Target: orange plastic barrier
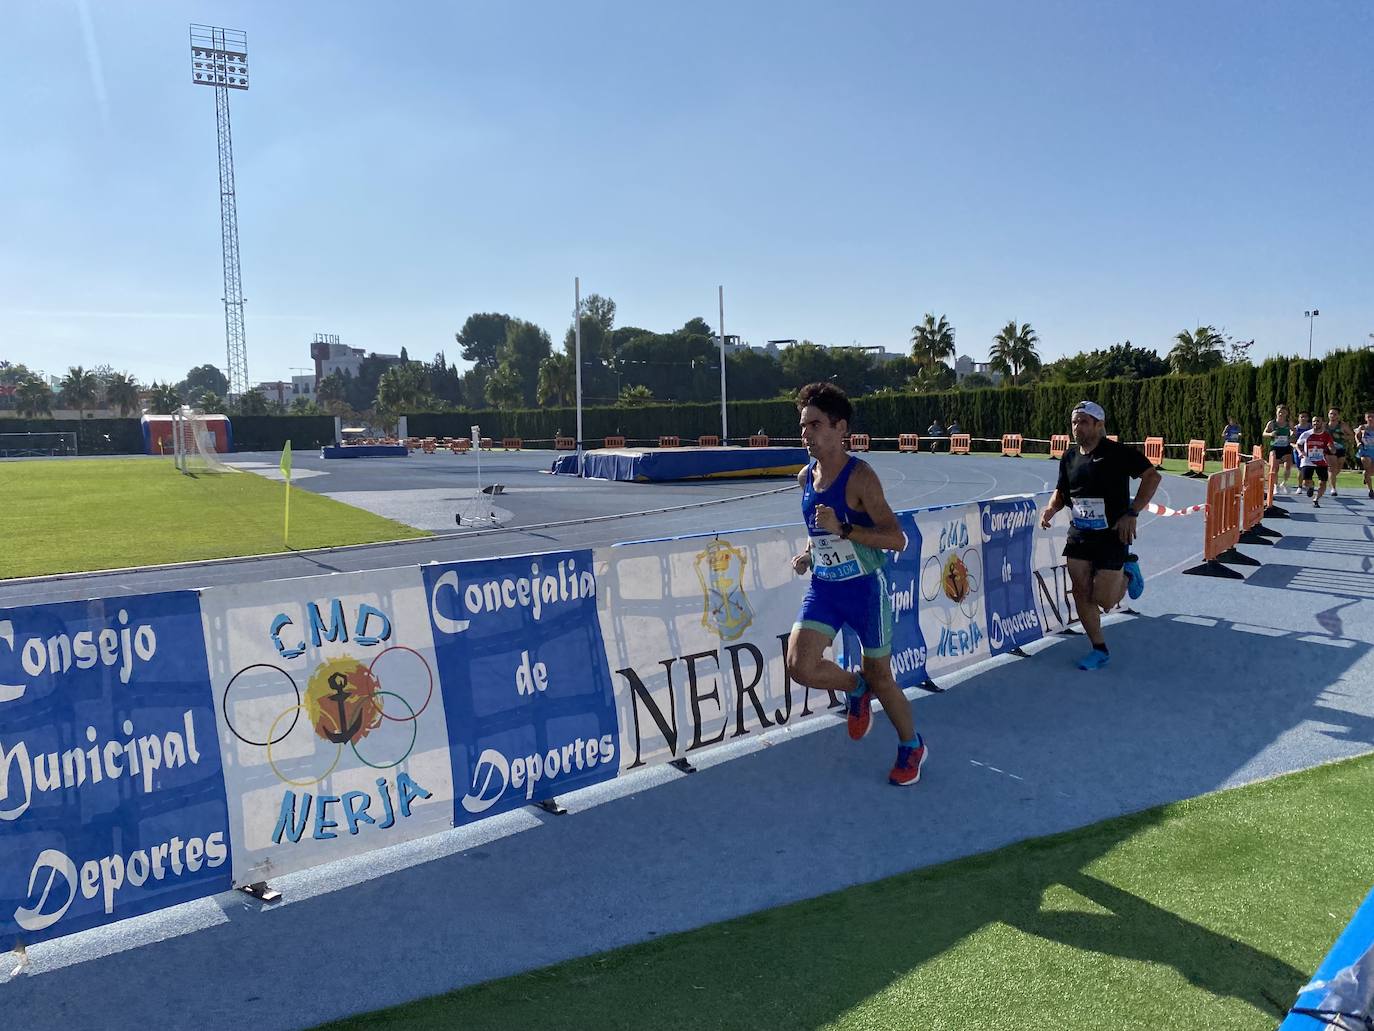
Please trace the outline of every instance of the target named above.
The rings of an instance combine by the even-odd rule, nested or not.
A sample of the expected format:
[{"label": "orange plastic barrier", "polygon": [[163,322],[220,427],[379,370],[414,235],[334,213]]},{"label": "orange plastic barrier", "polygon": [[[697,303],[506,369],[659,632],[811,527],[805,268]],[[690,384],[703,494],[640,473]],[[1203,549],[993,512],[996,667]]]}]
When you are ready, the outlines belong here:
[{"label": "orange plastic barrier", "polygon": [[1235,467],[1207,477],[1207,509],[1204,527],[1204,558],[1208,561],[1216,560],[1220,555],[1236,545],[1239,539],[1240,474]]},{"label": "orange plastic barrier", "polygon": [[918,434],[912,433],[903,433],[899,435],[899,446],[898,450],[901,452],[919,452],[920,442],[920,438]]},{"label": "orange plastic barrier", "polygon": [[953,434],[950,438],[950,449],[952,454],[969,454],[971,449],[971,434]]},{"label": "orange plastic barrier", "polygon": [[489,451],[493,449],[493,440],[489,437],[480,437],[480,449]]},{"label": "orange plastic barrier", "polygon": [[1108,434],[1106,438],[1114,442],[1119,442],[1119,435],[1115,434]]},{"label": "orange plastic barrier", "polygon": [[1190,439],[1188,446],[1188,470],[1192,473],[1205,475],[1206,455],[1206,440]]},{"label": "orange plastic barrier", "polygon": [[1240,528],[1241,532],[1250,530],[1259,524],[1265,507],[1265,495],[1266,469],[1262,462],[1252,461],[1245,466],[1242,479]]},{"label": "orange plastic barrier", "polygon": [[1056,459],[1062,458],[1065,453],[1070,442],[1070,435],[1062,434],[1053,434],[1050,439],[1050,457]]},{"label": "orange plastic barrier", "polygon": [[1161,465],[1164,457],[1164,441],[1162,437],[1147,437],[1144,442],[1144,453],[1147,459],[1155,466]]},{"label": "orange plastic barrier", "polygon": [[1223,471],[1239,468],[1240,460],[1239,444],[1234,442],[1228,442],[1224,444],[1222,459],[1222,465]]},{"label": "orange plastic barrier", "polygon": [[860,434],[856,433],[849,436],[849,450],[867,452],[870,450],[870,436],[867,434]]},{"label": "orange plastic barrier", "polygon": [[1019,457],[1022,449],[1022,434],[1004,434],[1001,439],[1001,452],[1003,456]]},{"label": "orange plastic barrier", "polygon": [[698,447],[717,447],[721,446],[720,436],[715,435],[701,435],[698,439]]},{"label": "orange plastic barrier", "polygon": [[430,454],[434,453],[436,450],[437,442],[432,438],[423,440],[421,446],[423,453]]},{"label": "orange plastic barrier", "polygon": [[555,450],[561,451],[566,450],[576,450],[576,443],[575,438],[559,436],[555,438]]},{"label": "orange plastic barrier", "polygon": [[449,447],[451,452],[456,454],[465,453],[471,449],[471,440],[468,438],[458,438],[450,440]]},{"label": "orange plastic barrier", "polygon": [[749,440],[748,447],[765,447],[769,446],[769,437],[766,435],[750,435]]},{"label": "orange plastic barrier", "polygon": [[1262,446],[1258,444],[1252,446],[1251,461],[1263,461],[1264,456]]},{"label": "orange plastic barrier", "polygon": [[658,439],[658,446],[661,448],[675,448],[680,446],[680,438],[677,436],[660,436]]},{"label": "orange plastic barrier", "polygon": [[505,450],[514,450],[518,451],[522,449],[523,439],[518,437],[507,437],[502,439],[502,448]]},{"label": "orange plastic barrier", "polygon": [[625,447],[626,441],[623,435],[605,436],[603,444],[604,448],[621,448]]}]

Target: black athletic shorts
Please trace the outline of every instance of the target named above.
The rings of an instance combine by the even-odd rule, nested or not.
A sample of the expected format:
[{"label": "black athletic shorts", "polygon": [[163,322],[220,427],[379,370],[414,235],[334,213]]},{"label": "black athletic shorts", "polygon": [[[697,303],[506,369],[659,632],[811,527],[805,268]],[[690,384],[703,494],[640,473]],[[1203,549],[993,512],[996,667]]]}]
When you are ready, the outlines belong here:
[{"label": "black athletic shorts", "polygon": [[1324,483],[1328,483],[1328,467],[1324,465],[1319,466],[1305,466],[1301,467],[1301,479],[1305,481],[1313,480],[1314,474],[1316,479]]},{"label": "black athletic shorts", "polygon": [[1129,554],[1129,549],[1121,540],[1116,530],[1109,529],[1096,531],[1071,531],[1063,553],[1066,558],[1086,560],[1092,563],[1094,571],[1101,570],[1112,571],[1121,570]]},{"label": "black athletic shorts", "polygon": [[1345,444],[1341,443],[1335,443],[1333,452],[1336,458],[1344,458],[1347,452]]},{"label": "black athletic shorts", "polygon": [[1293,449],[1291,445],[1273,445],[1270,450],[1272,455],[1276,456],[1280,459],[1292,456]]}]

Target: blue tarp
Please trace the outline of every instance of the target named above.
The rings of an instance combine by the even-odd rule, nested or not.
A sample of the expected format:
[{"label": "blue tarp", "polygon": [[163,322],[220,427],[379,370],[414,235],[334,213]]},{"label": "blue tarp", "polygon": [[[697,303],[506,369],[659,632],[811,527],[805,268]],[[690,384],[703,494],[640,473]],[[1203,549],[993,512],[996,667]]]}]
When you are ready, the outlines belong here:
[{"label": "blue tarp", "polygon": [[[1355,963],[1374,945],[1374,891],[1371,891],[1337,940],[1313,976],[1312,982],[1330,982],[1339,972]],[[1333,1027],[1358,1027],[1363,1025],[1356,1021],[1333,1024],[1324,1019],[1299,1013],[1291,1013],[1280,1026],[1279,1031],[1319,1031]],[[1320,1008],[1329,990],[1325,987],[1311,989],[1299,995],[1293,1010]],[[1367,1014],[1369,1009],[1361,1007]]]},{"label": "blue tarp", "polygon": [[[586,452],[582,457],[582,473],[584,477],[623,481],[656,482],[708,478],[754,477],[795,475],[807,462],[807,451],[801,447],[778,446],[749,448],[730,447],[706,448],[648,448],[604,449]],[[578,475],[578,455],[562,455],[552,464],[552,473]]]},{"label": "blue tarp", "polygon": [[364,445],[326,446],[321,448],[322,457],[328,459],[403,456],[409,455],[408,449],[404,444],[398,445]]}]

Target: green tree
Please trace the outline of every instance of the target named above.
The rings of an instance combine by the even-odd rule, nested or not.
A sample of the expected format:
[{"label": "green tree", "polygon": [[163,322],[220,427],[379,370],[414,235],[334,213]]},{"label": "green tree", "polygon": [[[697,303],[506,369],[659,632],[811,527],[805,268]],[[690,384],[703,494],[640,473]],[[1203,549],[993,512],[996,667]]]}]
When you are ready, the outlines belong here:
[{"label": "green tree", "polygon": [[683,334],[705,336],[715,338],[716,331],[712,329],[705,319],[698,317],[694,317],[686,322],[682,328]]},{"label": "green tree", "polygon": [[446,354],[441,350],[426,368],[430,391],[436,400],[451,406],[460,406],[464,400],[463,381],[456,367],[446,362]]},{"label": "green tree", "polygon": [[375,408],[389,418],[408,412],[417,411],[431,406],[433,401],[424,365],[418,362],[407,362],[392,367],[381,376],[375,401]]},{"label": "green tree", "polygon": [[538,374],[537,399],[539,405],[557,407],[575,404],[576,385],[575,380],[575,364],[572,358],[566,354],[551,354],[540,363]]},{"label": "green tree", "polygon": [[467,318],[461,330],[454,337],[462,348],[461,356],[464,360],[493,369],[499,364],[498,352],[506,341],[507,328],[512,319],[509,315],[494,313],[474,313]]},{"label": "green tree", "polygon": [[67,405],[78,409],[80,419],[84,419],[86,409],[95,406],[99,398],[99,384],[95,373],[80,366],[69,368],[66,376],[62,379],[60,387],[62,399]]},{"label": "green tree", "polygon": [[387,370],[398,363],[398,359],[373,353],[366,356],[359,365],[357,374],[346,381],[348,402],[354,409],[361,411],[370,407],[375,399],[381,377]]},{"label": "green tree", "polygon": [[488,402],[498,409],[511,410],[517,408],[523,401],[524,393],[519,370],[509,363],[503,361],[488,377],[485,384],[485,395]]},{"label": "green tree", "polygon": [[1010,377],[1010,385],[1018,385],[1021,372],[1028,370],[1039,370],[1041,362],[1035,346],[1038,342],[1038,337],[1028,322],[1018,325],[1014,318],[996,334],[990,356],[990,366],[993,371]]},{"label": "green tree", "polygon": [[654,397],[653,392],[643,385],[634,385],[623,388],[617,401],[621,406],[632,407],[653,403]]},{"label": "green tree", "polygon": [[52,414],[53,393],[47,384],[36,375],[32,375],[17,384],[15,391],[16,408],[20,416],[35,417]]},{"label": "green tree", "polygon": [[1173,372],[1180,374],[1194,374],[1208,371],[1222,365],[1224,361],[1222,350],[1224,339],[1214,326],[1204,325],[1193,331],[1183,330],[1175,336],[1175,344],[1167,358]]},{"label": "green tree", "polygon": [[117,409],[122,417],[126,417],[140,410],[139,385],[131,375],[125,372],[115,372],[110,375],[107,381],[105,392],[107,403],[113,408]]},{"label": "green tree", "polygon": [[937,322],[932,313],[926,313],[921,323],[912,327],[911,346],[911,357],[922,365],[931,366],[942,362],[955,356],[955,332],[945,316],[941,315]]},{"label": "green tree", "polygon": [[996,385],[992,379],[983,373],[975,372],[966,376],[957,382],[960,390],[969,390],[987,388],[992,387]]},{"label": "green tree", "polygon": [[213,391],[206,391],[200,395],[196,407],[207,414],[228,414],[230,406],[226,398]]},{"label": "green tree", "polygon": [[350,376],[346,372],[336,369],[321,379],[317,391],[317,396],[321,404],[339,404],[347,402]]},{"label": "green tree", "polygon": [[908,382],[908,388],[915,393],[930,393],[948,390],[955,385],[956,375],[953,369],[942,361],[931,364],[924,364]]},{"label": "green tree", "polygon": [[581,300],[583,313],[589,316],[598,324],[604,335],[609,335],[613,329],[616,312],[616,303],[611,299],[592,292]]},{"label": "green tree", "polygon": [[177,390],[184,397],[197,402],[205,392],[212,392],[223,397],[229,394],[229,383],[225,374],[212,364],[204,364],[190,369],[184,380],[177,384]]},{"label": "green tree", "polygon": [[313,399],[302,397],[296,397],[293,401],[290,408],[291,414],[300,415],[321,415],[326,414],[316,403]]},{"label": "green tree", "polygon": [[763,399],[776,396],[783,385],[784,379],[783,369],[780,361],[769,354],[746,349],[741,349],[727,356],[727,392],[730,399],[735,400]]},{"label": "green tree", "polygon": [[512,319],[507,328],[506,340],[500,352],[501,366],[509,365],[517,377],[521,398],[526,406],[531,407],[535,405],[540,363],[551,354],[551,343],[548,333],[536,325],[521,319]]},{"label": "green tree", "polygon": [[159,383],[155,381],[150,386],[148,399],[149,409],[153,414],[166,415],[172,414],[182,406],[183,398],[171,383]]},{"label": "green tree", "polygon": [[481,408],[486,402],[486,386],[493,371],[490,367],[482,365],[474,365],[463,373],[461,377],[463,402],[471,409]]},{"label": "green tree", "polygon": [[235,406],[235,410],[238,414],[247,416],[264,415],[270,414],[270,408],[267,399],[259,389],[255,388],[246,392],[238,397]]},{"label": "green tree", "polygon": [[1044,366],[1042,381],[1074,383],[1108,379],[1143,379],[1166,375],[1170,370],[1169,363],[1151,349],[1135,346],[1128,340],[1103,349],[1082,352],[1059,359]]}]

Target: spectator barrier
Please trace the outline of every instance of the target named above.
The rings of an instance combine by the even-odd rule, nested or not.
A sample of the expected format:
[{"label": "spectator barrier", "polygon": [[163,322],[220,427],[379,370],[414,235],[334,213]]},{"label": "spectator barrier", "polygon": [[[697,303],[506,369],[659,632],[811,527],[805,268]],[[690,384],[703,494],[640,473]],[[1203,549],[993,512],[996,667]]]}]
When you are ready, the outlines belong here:
[{"label": "spectator barrier", "polygon": [[623,448],[627,445],[624,435],[614,435],[612,436],[606,436],[603,441],[603,446],[608,449],[619,448]]},{"label": "spectator barrier", "polygon": [[1188,445],[1188,471],[1187,475],[1195,477],[1203,477],[1207,474],[1205,470],[1206,462],[1206,440],[1192,439]]},{"label": "spectator barrier", "polygon": [[1144,454],[1151,464],[1157,467],[1162,464],[1164,456],[1164,442],[1162,437],[1148,437],[1144,442]]},{"label": "spectator barrier", "polygon": [[770,447],[768,435],[757,434],[749,436],[748,441],[748,447]]},{"label": "spectator barrier", "polygon": [[658,440],[658,447],[663,448],[676,448],[680,446],[680,438],[677,436],[660,436]]},{"label": "spectator barrier", "polygon": [[1022,449],[1022,436],[1019,434],[1004,434],[1001,438],[1001,455],[1011,457],[1019,457]]},{"label": "spectator barrier", "polygon": [[848,450],[858,452],[868,452],[870,449],[870,438],[868,434],[860,434],[856,433],[850,435]]},{"label": "spectator barrier", "polygon": [[1226,442],[1222,451],[1222,467],[1223,471],[1232,470],[1238,468],[1240,464],[1240,455],[1239,444],[1234,442]]},{"label": "spectator barrier", "polygon": [[717,447],[721,446],[720,436],[715,435],[701,435],[698,439],[698,447]]},{"label": "spectator barrier", "polygon": [[571,451],[576,449],[576,440],[571,437],[557,436],[554,440],[554,448],[558,451]]},{"label": "spectator barrier", "polygon": [[1057,434],[1050,437],[1049,452],[1052,459],[1061,459],[1066,452],[1070,441],[1068,434]]},{"label": "spectator barrier", "polygon": [[[786,675],[783,649],[808,582],[789,563],[807,539],[800,524],[588,549],[0,609],[0,942],[32,944],[536,804],[556,805],[556,796],[773,727],[844,711],[841,696],[802,688]],[[1023,496],[897,514],[909,542],[887,571],[894,611],[894,670],[902,686],[938,690],[933,678],[1059,631],[1075,617],[1061,552],[1066,526],[1040,531],[1036,496]],[[847,666],[859,665],[857,642],[845,637],[836,657]]]},{"label": "spectator barrier", "polygon": [[523,444],[522,438],[516,437],[506,437],[502,439],[502,448],[505,450],[513,450],[517,451],[522,450]]},{"label": "spectator barrier", "polygon": [[949,438],[950,442],[950,450],[952,454],[969,454],[971,449],[971,436],[968,434],[954,434]]},{"label": "spectator barrier", "polygon": [[901,433],[898,439],[898,448],[899,452],[919,453],[920,447],[920,438],[919,434],[913,433]]},{"label": "spectator barrier", "polygon": [[463,437],[461,438],[451,438],[449,445],[450,452],[456,454],[462,454],[471,450],[472,442],[470,438]]}]

